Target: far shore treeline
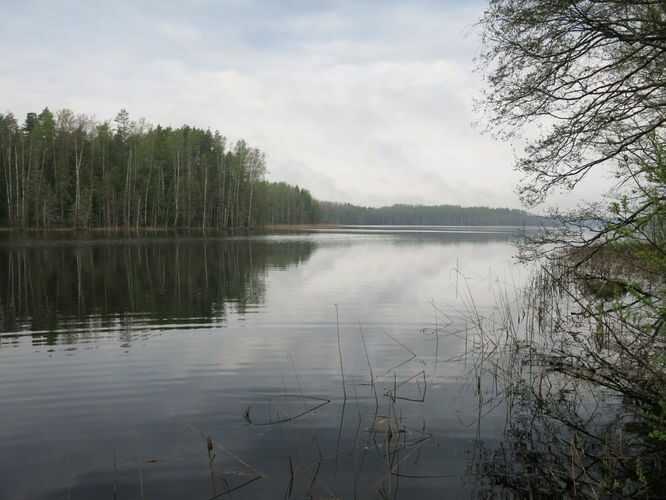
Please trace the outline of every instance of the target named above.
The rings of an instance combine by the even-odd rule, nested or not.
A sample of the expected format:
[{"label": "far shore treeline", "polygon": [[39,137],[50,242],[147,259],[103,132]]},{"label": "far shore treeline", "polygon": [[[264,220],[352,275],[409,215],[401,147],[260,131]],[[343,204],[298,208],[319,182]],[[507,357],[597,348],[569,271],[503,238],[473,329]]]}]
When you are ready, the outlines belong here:
[{"label": "far shore treeline", "polygon": [[0,226],[16,228],[203,228],[247,228],[275,224],[408,224],[431,225],[539,225],[544,219],[520,210],[498,209],[480,207],[395,205],[390,207],[372,208],[315,200],[307,190],[281,182],[267,182],[265,154],[241,140],[231,144],[221,133],[185,126],[175,128],[150,125],[142,119],[133,122],[126,110],[121,110],[113,121],[97,121],[93,117],[64,109],[53,113],[47,108],[40,113],[29,113],[21,124],[12,113],[0,114]]},{"label": "far shore treeline", "polygon": [[331,224],[370,225],[459,225],[500,226],[537,226],[547,224],[551,221],[547,218],[528,213],[522,210],[503,208],[473,207],[464,207],[453,205],[443,205],[431,206],[398,204],[382,208],[364,207],[332,202],[318,202],[319,222]]}]

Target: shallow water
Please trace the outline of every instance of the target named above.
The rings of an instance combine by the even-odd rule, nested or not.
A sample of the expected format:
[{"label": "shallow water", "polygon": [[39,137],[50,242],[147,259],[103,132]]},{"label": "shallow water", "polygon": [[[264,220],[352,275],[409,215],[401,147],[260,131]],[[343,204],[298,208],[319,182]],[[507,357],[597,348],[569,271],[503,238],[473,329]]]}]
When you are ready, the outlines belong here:
[{"label": "shallow water", "polygon": [[484,315],[496,305],[492,283],[511,289],[521,282],[523,270],[514,264],[510,231],[430,228],[353,228],[345,230],[214,238],[193,236],[155,237],[136,240],[91,238],[42,240],[15,236],[0,243],[0,498],[226,498],[230,491],[233,498],[372,497],[432,498],[473,496],[479,485],[475,470],[477,454],[500,439],[504,423],[501,407],[478,421],[479,399],[464,356],[466,346],[464,318],[473,309]]}]

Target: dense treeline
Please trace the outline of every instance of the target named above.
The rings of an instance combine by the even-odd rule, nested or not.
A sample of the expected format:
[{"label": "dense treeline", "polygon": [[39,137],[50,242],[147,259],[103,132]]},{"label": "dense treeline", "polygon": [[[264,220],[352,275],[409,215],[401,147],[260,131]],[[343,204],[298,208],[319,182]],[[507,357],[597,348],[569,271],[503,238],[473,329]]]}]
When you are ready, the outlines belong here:
[{"label": "dense treeline", "polygon": [[501,208],[475,207],[464,207],[452,205],[425,206],[421,205],[396,205],[378,208],[366,207],[330,202],[319,202],[319,222],[326,223],[362,225],[502,225],[510,226],[541,225],[548,223],[547,219],[520,210]]},{"label": "dense treeline", "polygon": [[241,140],[231,145],[221,133],[185,126],[175,128],[149,125],[142,119],[133,122],[125,110],[121,110],[113,121],[100,122],[89,116],[66,109],[53,113],[47,108],[40,113],[28,113],[23,125],[10,113],[0,115],[0,225],[18,228],[244,228],[272,224],[302,224],[306,223],[396,225],[532,225],[543,223],[543,219],[518,210],[479,207],[400,205],[378,208],[316,201],[307,190],[281,182],[265,181],[266,162],[264,153]]},{"label": "dense treeline", "polygon": [[319,211],[319,202],[313,198],[308,190],[304,189],[281,182],[264,182],[257,183],[256,190],[258,200],[255,210],[256,218],[264,224],[295,224],[320,222]]},{"label": "dense treeline", "polygon": [[231,145],[221,133],[184,126],[177,128],[148,125],[144,120],[132,121],[125,110],[121,110],[113,122],[100,122],[88,116],[66,109],[53,113],[46,108],[40,114],[29,113],[21,125],[11,113],[0,116],[0,224],[15,227],[135,228],[144,227],[189,227],[212,228],[250,227],[266,223],[313,223],[315,206],[308,192],[292,186],[265,182],[265,154],[241,140]]}]

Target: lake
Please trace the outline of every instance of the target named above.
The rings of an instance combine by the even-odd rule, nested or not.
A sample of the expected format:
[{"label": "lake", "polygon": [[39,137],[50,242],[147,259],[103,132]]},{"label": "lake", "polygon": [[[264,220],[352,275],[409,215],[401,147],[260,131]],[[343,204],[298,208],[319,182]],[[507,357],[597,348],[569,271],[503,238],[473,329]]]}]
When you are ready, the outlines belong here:
[{"label": "lake", "polygon": [[478,386],[473,364],[466,357],[470,316],[491,314],[498,301],[497,289],[511,292],[524,281],[526,270],[513,262],[512,231],[505,228],[384,228],[360,227],[326,231],[217,237],[188,234],[146,236],[140,239],[56,236],[4,235],[0,245],[0,499],[177,498],[472,498],[489,490],[479,470],[479,457],[501,441],[506,418],[502,405],[491,408],[479,405],[493,386]]}]

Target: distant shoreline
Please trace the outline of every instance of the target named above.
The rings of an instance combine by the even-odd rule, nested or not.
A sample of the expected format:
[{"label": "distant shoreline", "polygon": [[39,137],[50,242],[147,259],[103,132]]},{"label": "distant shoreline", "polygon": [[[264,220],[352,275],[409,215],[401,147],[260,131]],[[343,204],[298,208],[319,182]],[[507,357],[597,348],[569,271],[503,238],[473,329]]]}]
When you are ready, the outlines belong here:
[{"label": "distant shoreline", "polygon": [[22,228],[18,227],[0,227],[0,234],[17,233],[60,233],[64,234],[91,233],[125,234],[156,233],[188,232],[211,233],[225,233],[252,232],[270,230],[288,230],[335,229],[342,227],[340,224],[273,224],[246,228],[248,227],[235,227],[222,228],[210,227],[206,228],[196,227],[109,227],[60,227],[46,228],[26,227]]},{"label": "distant shoreline", "polygon": [[408,227],[421,228],[458,228],[481,227],[509,227],[513,228],[528,227],[541,227],[537,226],[488,224],[464,224],[444,225],[430,224],[426,225],[416,224],[347,224],[325,223],[313,223],[311,224],[269,224],[247,228],[248,227],[235,227],[222,228],[210,227],[206,228],[196,227],[109,227],[77,227],[59,227],[47,228],[25,227],[14,227],[0,226],[0,234],[21,233],[39,233],[72,234],[92,233],[105,234],[122,234],[127,235],[152,233],[156,234],[163,233],[173,233],[182,232],[211,234],[216,233],[231,233],[276,231],[330,230],[348,228],[404,228]]},{"label": "distant shoreline", "polygon": [[289,231],[291,230],[296,231],[301,230],[324,229],[338,229],[344,226],[343,225],[337,224],[271,224],[263,226],[263,230],[284,230]]}]

